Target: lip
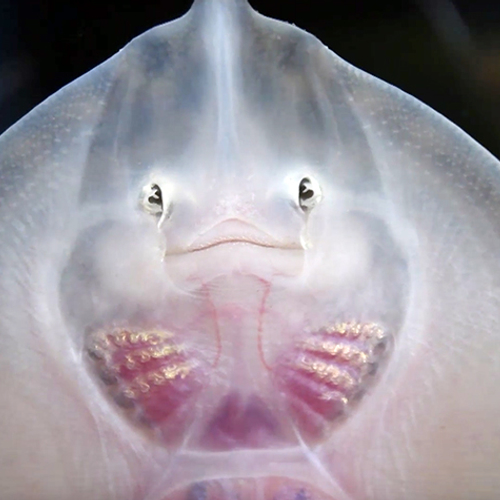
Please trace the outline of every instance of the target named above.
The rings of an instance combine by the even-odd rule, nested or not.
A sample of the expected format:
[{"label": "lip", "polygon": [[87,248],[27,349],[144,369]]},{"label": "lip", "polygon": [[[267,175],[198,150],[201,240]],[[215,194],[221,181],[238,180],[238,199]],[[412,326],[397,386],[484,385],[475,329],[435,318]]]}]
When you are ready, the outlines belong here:
[{"label": "lip", "polygon": [[237,219],[228,219],[216,224],[206,231],[201,234],[190,244],[186,248],[176,251],[168,251],[166,255],[172,255],[184,253],[193,253],[198,252],[223,245],[234,244],[243,244],[272,249],[301,250],[302,246],[297,243],[280,241],[250,223]]}]

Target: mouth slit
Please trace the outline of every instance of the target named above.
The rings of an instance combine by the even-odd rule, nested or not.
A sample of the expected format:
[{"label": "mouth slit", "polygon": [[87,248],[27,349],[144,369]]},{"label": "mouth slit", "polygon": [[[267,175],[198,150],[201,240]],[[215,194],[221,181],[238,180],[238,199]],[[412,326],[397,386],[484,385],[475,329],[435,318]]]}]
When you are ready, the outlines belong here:
[{"label": "mouth slit", "polygon": [[182,250],[166,252],[165,256],[172,255],[189,254],[198,252],[226,244],[237,243],[246,244],[263,248],[282,250],[302,250],[301,246],[294,244],[285,245],[273,244],[240,237],[236,237],[232,238],[226,238],[201,245]]},{"label": "mouth slit", "polygon": [[169,249],[165,254],[166,256],[170,255],[191,254],[226,244],[241,244],[250,245],[263,248],[281,250],[304,250],[303,245],[298,241],[277,239],[254,225],[237,219],[228,219],[219,223],[198,235],[195,240],[184,246],[175,246]]},{"label": "mouth slit", "polygon": [[288,247],[283,247],[265,243],[243,238],[229,238],[218,241],[215,241],[205,245],[192,248],[187,250],[187,253],[191,253],[200,251],[215,247],[223,244],[238,243],[246,243],[246,244],[268,248],[286,249]]}]

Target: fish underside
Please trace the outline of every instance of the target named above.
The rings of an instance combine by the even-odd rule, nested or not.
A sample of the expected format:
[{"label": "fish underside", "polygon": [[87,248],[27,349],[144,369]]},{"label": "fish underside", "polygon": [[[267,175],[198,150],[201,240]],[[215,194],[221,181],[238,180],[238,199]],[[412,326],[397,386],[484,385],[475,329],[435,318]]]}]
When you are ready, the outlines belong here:
[{"label": "fish underside", "polygon": [[140,35],[112,58],[53,95],[0,137],[0,429],[0,486],[4,500],[230,500],[494,499],[500,490],[500,337],[498,325],[500,289],[499,162],[457,127],[415,99],[345,63],[306,31],[258,15],[244,0],[197,0],[186,16]]}]

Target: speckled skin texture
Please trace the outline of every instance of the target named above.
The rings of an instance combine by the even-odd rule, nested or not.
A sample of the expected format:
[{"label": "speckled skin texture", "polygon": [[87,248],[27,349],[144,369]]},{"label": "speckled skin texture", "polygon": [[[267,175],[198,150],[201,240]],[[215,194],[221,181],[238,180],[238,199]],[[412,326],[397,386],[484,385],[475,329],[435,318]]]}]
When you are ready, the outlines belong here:
[{"label": "speckled skin texture", "polygon": [[348,65],[312,36],[295,27],[263,17],[242,0],[197,0],[185,17],[142,34],[113,57],[48,99],[0,137],[0,430],[0,483],[2,500],[221,500],[232,498],[268,500],[494,499],[500,490],[500,355],[498,325],[500,305],[500,180],[497,160],[450,122],[406,94]]}]

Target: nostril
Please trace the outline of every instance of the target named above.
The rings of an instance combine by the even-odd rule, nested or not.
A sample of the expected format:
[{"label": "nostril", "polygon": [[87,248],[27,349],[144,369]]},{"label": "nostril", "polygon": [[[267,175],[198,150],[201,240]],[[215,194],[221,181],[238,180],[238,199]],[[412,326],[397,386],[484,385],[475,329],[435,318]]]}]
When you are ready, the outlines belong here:
[{"label": "nostril", "polygon": [[308,177],[304,177],[300,182],[299,187],[299,205],[301,209],[305,212],[309,211],[320,201],[321,197],[321,190],[318,183],[313,179]]},{"label": "nostril", "polygon": [[140,196],[139,203],[142,209],[146,212],[150,214],[154,215],[160,219],[164,218],[165,212],[165,203],[163,193],[161,188],[158,184],[152,183],[143,187]]},{"label": "nostril", "polygon": [[312,188],[311,187],[310,179],[306,178],[301,180],[301,182],[299,186],[299,195],[301,199],[305,201],[308,200],[314,196],[314,192]]}]

